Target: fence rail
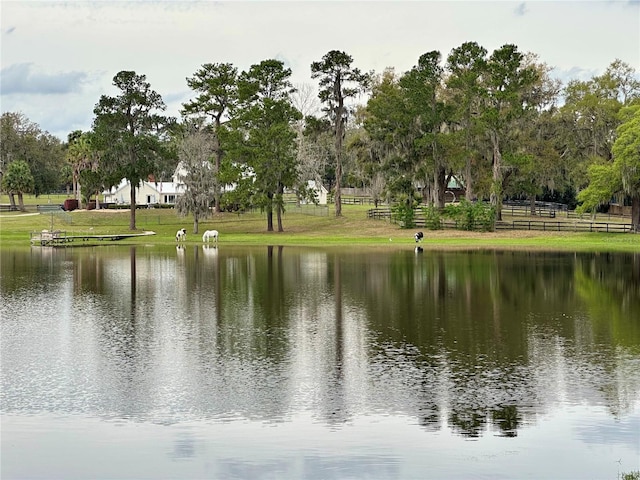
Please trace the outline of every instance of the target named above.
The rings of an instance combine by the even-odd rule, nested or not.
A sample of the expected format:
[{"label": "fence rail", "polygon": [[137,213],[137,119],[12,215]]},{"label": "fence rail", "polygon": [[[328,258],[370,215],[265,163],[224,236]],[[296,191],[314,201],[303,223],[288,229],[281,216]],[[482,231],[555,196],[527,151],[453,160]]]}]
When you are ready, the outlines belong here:
[{"label": "fence rail", "polygon": [[72,215],[65,211],[62,205],[56,204],[45,204],[41,205],[36,205],[37,212],[41,214],[47,214],[51,215],[52,223],[54,215],[61,220],[67,224],[73,224],[73,219]]},{"label": "fence rail", "polygon": [[[527,205],[502,205],[502,214],[508,213],[512,216],[532,216],[531,207]],[[535,206],[534,210],[536,216],[544,217],[555,218],[557,212],[560,213],[555,208],[547,206]]]},{"label": "fence rail", "polygon": [[376,202],[370,197],[341,197],[341,204],[346,205],[372,205]]},{"label": "fence rail", "polygon": [[[372,197],[368,196],[344,196],[344,191],[341,197],[341,205],[375,205],[376,203]],[[333,192],[328,195],[328,202],[335,205],[335,196]],[[379,200],[377,204],[386,203]]]},{"label": "fence rail", "polygon": [[[632,224],[609,222],[570,221],[521,220],[503,221],[496,222],[495,230],[526,230],[549,231],[584,232],[625,233],[634,231]],[[395,221],[392,212],[390,208],[377,208],[368,210],[367,214],[368,218],[380,220]],[[416,213],[414,220],[414,224],[416,228],[424,228],[426,224],[424,218],[421,213]],[[442,228],[456,228],[457,226],[455,222],[442,219]]]},{"label": "fence rail", "polygon": [[368,218],[372,218],[378,220],[383,220],[391,219],[392,216],[391,209],[387,207],[388,208],[380,208],[368,209],[367,214]]},{"label": "fence rail", "polygon": [[299,205],[295,204],[287,204],[285,212],[299,213],[300,214],[314,216],[328,216],[328,205],[302,204]]},{"label": "fence rail", "polygon": [[55,213],[64,212],[63,207],[62,205],[58,204],[44,204],[40,205],[40,204],[36,206],[38,213],[44,214],[47,213]]},{"label": "fence rail", "polygon": [[542,221],[515,220],[510,222],[501,221],[496,223],[496,230],[527,230],[550,231],[592,232],[618,233],[633,232],[633,228],[631,224],[596,222],[568,222],[556,221],[558,222]]}]

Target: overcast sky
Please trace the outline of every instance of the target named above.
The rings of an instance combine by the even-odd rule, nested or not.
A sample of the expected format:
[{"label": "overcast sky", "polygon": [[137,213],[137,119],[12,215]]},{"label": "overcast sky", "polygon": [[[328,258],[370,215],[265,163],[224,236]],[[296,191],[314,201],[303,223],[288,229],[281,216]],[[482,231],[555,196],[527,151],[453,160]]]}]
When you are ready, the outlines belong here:
[{"label": "overcast sky", "polygon": [[65,140],[72,129],[90,130],[94,107],[102,94],[117,95],[112,76],[124,69],[146,75],[148,83],[163,97],[169,114],[177,117],[181,104],[192,97],[185,80],[205,63],[232,62],[240,71],[271,57],[281,60],[293,71],[292,83],[318,85],[310,76],[310,64],[331,50],[342,50],[354,57],[353,65],[363,70],[380,72],[391,66],[400,74],[414,66],[422,53],[437,49],[445,56],[466,41],[476,41],[490,52],[510,42],[524,52],[535,52],[541,61],[554,68],[553,74],[565,81],[570,78],[588,79],[603,72],[615,58],[623,60],[640,72],[640,4],[637,0],[525,1],[415,1],[229,1],[223,2],[165,1],[0,1],[1,47],[0,99],[2,112],[21,112],[43,129]]}]

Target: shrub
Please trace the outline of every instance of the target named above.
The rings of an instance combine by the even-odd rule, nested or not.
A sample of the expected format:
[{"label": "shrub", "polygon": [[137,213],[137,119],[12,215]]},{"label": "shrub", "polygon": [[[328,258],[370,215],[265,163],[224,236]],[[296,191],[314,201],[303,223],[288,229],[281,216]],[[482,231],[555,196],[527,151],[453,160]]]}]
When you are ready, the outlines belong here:
[{"label": "shrub", "polygon": [[418,202],[413,194],[400,194],[397,203],[391,207],[392,213],[392,220],[396,221],[400,224],[401,228],[408,229],[415,227],[415,209],[417,206]]},{"label": "shrub", "polygon": [[442,229],[442,219],[440,209],[436,207],[432,206],[421,207],[425,221],[425,228],[432,230],[438,230]]},{"label": "shrub", "polygon": [[392,212],[394,221],[395,219],[400,224],[401,228],[407,229],[415,227],[415,211],[413,205],[410,205],[406,202],[402,202],[392,206]]},{"label": "shrub", "polygon": [[472,203],[463,198],[458,204],[450,204],[446,206],[443,212],[444,216],[455,221],[458,229],[470,231],[474,230],[491,231],[495,228],[495,208],[485,203],[478,202]]}]

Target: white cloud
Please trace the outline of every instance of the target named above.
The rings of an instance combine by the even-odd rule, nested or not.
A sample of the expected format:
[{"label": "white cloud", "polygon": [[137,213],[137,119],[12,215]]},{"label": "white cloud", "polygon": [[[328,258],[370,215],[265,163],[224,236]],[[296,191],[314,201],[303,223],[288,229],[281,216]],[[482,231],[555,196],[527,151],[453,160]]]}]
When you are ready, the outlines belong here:
[{"label": "white cloud", "polygon": [[[231,62],[241,70],[268,58],[281,58],[293,70],[293,83],[316,84],[310,77],[310,64],[332,49],[343,50],[354,57],[354,65],[365,71],[394,67],[399,73],[410,69],[422,53],[438,49],[445,58],[452,49],[467,41],[475,41],[490,51],[507,43],[516,44],[520,50],[534,52],[563,78],[572,72],[601,72],[617,57],[638,69],[640,56],[640,19],[638,3],[627,1],[509,1],[299,1],[279,2],[266,0],[209,2],[179,1],[127,2],[97,1],[56,2],[2,2],[1,32],[2,89],[13,84],[13,95],[2,95],[2,111],[20,110],[32,121],[63,139],[74,128],[90,129],[93,109],[101,94],[115,94],[110,81],[119,70],[132,70],[145,75],[152,86],[166,100],[168,114],[177,115],[181,104],[191,96],[185,81],[204,63]],[[15,83],[20,77],[27,80],[22,86]],[[57,95],[41,95],[48,89]]]},{"label": "white cloud", "polygon": [[75,92],[80,92],[82,83],[87,79],[87,74],[83,72],[79,72],[75,71],[71,72],[49,73],[36,71],[33,64],[29,63],[21,63],[8,66],[0,71],[0,95],[25,94],[41,94],[46,95],[63,94]]}]

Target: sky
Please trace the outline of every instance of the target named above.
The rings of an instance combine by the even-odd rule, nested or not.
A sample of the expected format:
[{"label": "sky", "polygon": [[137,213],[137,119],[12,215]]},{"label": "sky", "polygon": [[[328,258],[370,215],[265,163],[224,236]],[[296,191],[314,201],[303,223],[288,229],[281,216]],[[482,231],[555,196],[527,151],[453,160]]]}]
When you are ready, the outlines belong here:
[{"label": "sky", "polygon": [[624,61],[640,72],[640,0],[522,1],[501,0],[319,1],[306,0],[288,1],[257,0],[201,1],[136,1],[104,0],[98,1],[0,0],[0,104],[2,112],[20,112],[42,129],[64,140],[72,130],[91,130],[93,110],[101,95],[117,96],[112,80],[119,71],[130,70],[143,75],[167,105],[166,114],[178,117],[182,104],[195,97],[186,82],[203,64],[230,62],[241,71],[266,59],[279,59],[292,71],[292,83],[317,90],[317,80],[311,79],[310,65],[331,50],[341,50],[352,56],[354,68],[381,73],[387,67],[401,74],[416,65],[421,54],[438,49],[445,59],[452,49],[473,40],[491,52],[505,44],[515,44],[521,52],[532,52],[552,69],[552,75],[566,83],[570,79],[586,80],[603,72],[616,58]]}]

